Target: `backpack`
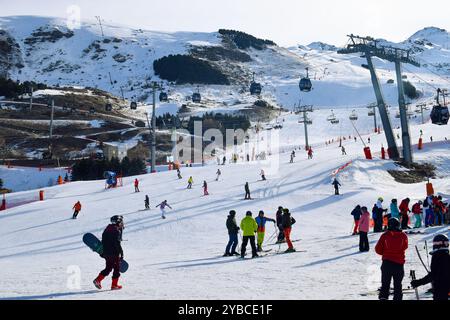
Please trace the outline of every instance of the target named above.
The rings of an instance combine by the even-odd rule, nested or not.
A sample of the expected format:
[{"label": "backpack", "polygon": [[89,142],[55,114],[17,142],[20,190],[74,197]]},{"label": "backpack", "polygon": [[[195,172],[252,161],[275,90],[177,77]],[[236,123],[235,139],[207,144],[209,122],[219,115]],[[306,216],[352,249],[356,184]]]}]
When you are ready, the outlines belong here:
[{"label": "backpack", "polygon": [[424,200],[423,205],[424,209],[425,208],[429,207],[428,197]]}]

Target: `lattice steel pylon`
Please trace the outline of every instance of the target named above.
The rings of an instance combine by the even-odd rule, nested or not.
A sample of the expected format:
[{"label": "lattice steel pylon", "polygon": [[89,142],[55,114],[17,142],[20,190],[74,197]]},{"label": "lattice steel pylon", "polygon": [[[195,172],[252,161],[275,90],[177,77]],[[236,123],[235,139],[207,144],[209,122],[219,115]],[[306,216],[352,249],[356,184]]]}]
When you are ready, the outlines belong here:
[{"label": "lattice steel pylon", "polygon": [[348,36],[350,40],[350,44],[344,49],[338,50],[339,54],[363,53],[366,59],[371,74],[371,78],[375,93],[380,114],[388,145],[388,153],[391,159],[399,160],[400,156],[388,114],[384,97],[378,77],[372,59],[373,56],[395,63],[396,68],[397,82],[399,98],[398,97],[401,119],[402,129],[403,157],[406,164],[409,165],[413,162],[411,145],[407,115],[406,102],[404,94],[404,90],[402,76],[402,63],[407,63],[420,68],[420,64],[410,57],[410,51],[385,45],[380,45],[379,41],[369,37],[363,37],[352,35]]}]

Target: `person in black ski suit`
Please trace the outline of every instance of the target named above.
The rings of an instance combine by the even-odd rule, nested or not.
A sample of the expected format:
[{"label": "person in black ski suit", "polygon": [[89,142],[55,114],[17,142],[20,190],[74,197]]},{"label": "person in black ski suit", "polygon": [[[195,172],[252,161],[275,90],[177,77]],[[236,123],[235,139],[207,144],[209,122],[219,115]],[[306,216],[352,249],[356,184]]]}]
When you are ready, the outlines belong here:
[{"label": "person in black ski suit", "polygon": [[148,194],[147,196],[146,194],[145,201],[145,209],[148,210],[150,209],[149,198]]},{"label": "person in black ski suit", "polygon": [[113,271],[112,283],[111,290],[119,290],[123,287],[118,285],[118,281],[120,277],[120,261],[123,260],[123,250],[121,246],[122,236],[122,232],[124,228],[123,220],[123,216],[113,216],[111,219],[111,224],[107,226],[102,235],[102,239],[103,251],[102,257],[106,260],[106,266],[104,270],[100,272],[98,276],[93,282],[98,289],[102,289],[101,281],[106,277]]},{"label": "person in black ski suit", "polygon": [[232,210],[230,212],[226,222],[226,226],[228,230],[229,237],[229,241],[226,247],[224,257],[236,255],[239,256],[240,254],[236,252],[236,249],[238,245],[238,233],[240,229],[237,224],[235,219],[236,215],[236,211]]},{"label": "person in black ski suit", "polygon": [[430,254],[432,255],[431,270],[429,274],[425,277],[411,282],[411,286],[415,288],[432,282],[433,292],[433,299],[439,301],[448,301],[450,292],[450,266],[449,243],[449,238],[445,235],[441,234],[436,236],[433,241],[433,250]]},{"label": "person in black ski suit", "polygon": [[339,195],[339,186],[341,186],[341,185],[336,178],[335,178],[332,184],[334,186],[335,190],[335,195]]},{"label": "person in black ski suit", "polygon": [[245,200],[251,200],[250,190],[249,188],[249,184],[250,183],[246,182],[245,187]]},{"label": "person in black ski suit", "polygon": [[279,230],[279,236],[278,234],[277,244],[278,244],[282,243],[285,239],[285,235],[284,234],[282,221],[283,217],[283,207],[280,206],[276,214],[276,223]]}]

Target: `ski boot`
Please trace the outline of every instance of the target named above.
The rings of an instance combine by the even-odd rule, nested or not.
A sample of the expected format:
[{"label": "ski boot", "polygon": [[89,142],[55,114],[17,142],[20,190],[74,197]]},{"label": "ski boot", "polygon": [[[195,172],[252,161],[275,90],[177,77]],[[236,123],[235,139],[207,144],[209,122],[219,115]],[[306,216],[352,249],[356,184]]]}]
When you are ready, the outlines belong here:
[{"label": "ski boot", "polygon": [[96,288],[100,290],[102,289],[101,282],[105,277],[103,275],[99,274],[98,276],[93,282]]},{"label": "ski boot", "polygon": [[112,279],[112,283],[111,290],[121,290],[122,288],[122,286],[118,285],[118,280],[120,279],[116,278],[118,279]]},{"label": "ski boot", "polygon": [[233,252],[229,255],[232,256],[240,256],[240,254],[239,253],[235,251],[236,252]]},{"label": "ski boot", "polygon": [[286,250],[285,253],[292,253],[297,251],[293,248],[290,248]]},{"label": "ski boot", "polygon": [[222,256],[224,257],[228,257],[233,255],[229,253],[226,253]]}]

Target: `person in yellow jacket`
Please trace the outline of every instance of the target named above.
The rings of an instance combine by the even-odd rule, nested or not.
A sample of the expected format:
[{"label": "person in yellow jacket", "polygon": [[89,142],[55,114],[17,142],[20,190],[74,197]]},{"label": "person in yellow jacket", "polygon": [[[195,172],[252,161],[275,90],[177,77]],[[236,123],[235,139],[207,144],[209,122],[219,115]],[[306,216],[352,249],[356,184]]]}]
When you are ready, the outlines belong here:
[{"label": "person in yellow jacket", "polygon": [[187,189],[192,189],[192,187],[194,180],[193,182],[193,177],[191,176],[188,180],[188,185]]},{"label": "person in yellow jacket", "polygon": [[255,240],[255,234],[258,230],[258,226],[255,220],[252,216],[252,212],[248,211],[245,218],[241,221],[240,227],[243,233],[243,241],[241,249],[241,258],[243,259],[245,256],[246,248],[249,241],[250,241],[251,246],[252,250],[252,258],[258,257],[256,245]]}]

